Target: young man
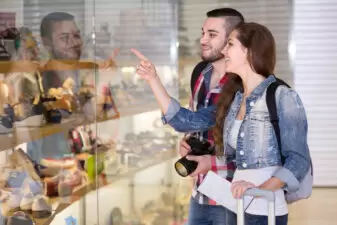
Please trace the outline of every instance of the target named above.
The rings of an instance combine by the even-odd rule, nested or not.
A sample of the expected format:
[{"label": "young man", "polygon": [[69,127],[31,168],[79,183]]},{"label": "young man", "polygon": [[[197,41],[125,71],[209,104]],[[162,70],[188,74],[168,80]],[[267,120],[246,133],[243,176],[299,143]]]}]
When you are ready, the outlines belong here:
[{"label": "young man", "polygon": [[[200,40],[200,44],[202,49],[202,56],[203,61],[196,66],[193,73],[191,83],[192,93],[190,105],[190,110],[195,111],[205,108],[211,107],[215,110],[215,104],[221,89],[226,83],[226,73],[224,57],[221,53],[226,44],[228,35],[238,25],[244,21],[243,16],[236,10],[229,8],[222,8],[213,10],[207,13],[207,18],[204,23],[202,29],[202,36]],[[164,123],[167,123],[180,132],[184,132],[184,124],[189,123],[189,127],[194,127],[199,137],[207,140],[213,143],[213,136],[211,131],[200,132],[203,127],[210,127],[196,121],[192,121],[190,117],[190,111],[181,107],[177,101],[169,96],[157,77],[154,66],[140,53],[136,50],[132,50],[140,59],[141,63],[137,68],[137,72],[142,78],[147,80],[153,91],[164,115],[163,118]],[[196,191],[202,181],[207,170],[199,166],[191,176],[197,176],[190,204],[189,217],[188,225],[218,225],[226,223],[226,210],[221,206],[216,205],[216,203],[200,193]],[[223,177],[231,180],[235,168],[233,164],[225,164],[214,156],[207,155],[194,160],[202,160],[207,163],[200,163],[200,165],[206,165]],[[183,157],[190,151],[190,147],[183,139],[180,146],[180,153]]]},{"label": "young man", "polygon": [[[192,93],[190,105],[190,109],[194,111],[203,108],[215,105],[222,86],[226,84],[226,73],[224,57],[221,52],[227,42],[227,38],[231,31],[240,23],[244,21],[243,16],[236,10],[229,8],[221,8],[207,12],[207,18],[204,23],[202,29],[202,36],[200,40],[201,50],[201,57],[203,62],[199,63],[195,68],[205,65],[205,67],[202,71],[199,76],[191,78],[191,83]],[[226,224],[226,213],[223,207],[216,205],[216,203],[200,193],[196,191],[203,179],[204,175],[197,172],[191,175],[196,175],[195,183],[190,204],[188,224],[193,225],[205,224],[212,225]],[[224,177],[228,178],[232,177],[234,170],[234,165],[223,165],[212,156],[212,170],[213,170]],[[191,149],[184,139],[181,141],[179,151],[181,156],[185,156]],[[179,107],[172,107],[172,111],[166,114],[165,119],[169,121],[179,113]],[[210,130],[205,132],[200,132],[200,136],[213,143],[213,137]],[[179,124],[174,124],[172,119],[172,123],[168,122],[171,126],[179,126]]]}]

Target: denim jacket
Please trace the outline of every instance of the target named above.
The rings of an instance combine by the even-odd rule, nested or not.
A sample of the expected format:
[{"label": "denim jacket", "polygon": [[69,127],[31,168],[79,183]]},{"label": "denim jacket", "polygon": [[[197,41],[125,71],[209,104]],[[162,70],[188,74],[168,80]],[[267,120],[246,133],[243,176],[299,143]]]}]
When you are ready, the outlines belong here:
[{"label": "denim jacket", "polygon": [[[236,150],[232,149],[227,143],[229,137],[229,133],[242,103],[243,95],[241,91],[237,92],[225,120],[224,131],[224,143],[227,160],[232,159],[236,159],[236,164],[238,169],[255,169],[264,167],[281,165],[281,159],[275,134],[269,119],[269,115],[266,103],[266,88],[275,81],[275,76],[269,76],[256,88],[246,100],[246,113],[239,131]],[[310,155],[307,140],[308,125],[307,124],[306,113],[301,100],[295,91],[284,86],[280,86],[276,92],[276,102],[279,120],[280,131],[281,137],[282,153],[285,158],[285,164],[273,175],[285,183],[288,190],[293,191],[297,189],[310,167]],[[183,132],[200,129],[206,129],[215,124],[215,107],[211,107],[200,110],[194,113],[185,109],[180,107],[175,101],[172,101],[167,114],[169,117],[167,122],[178,131]]]}]

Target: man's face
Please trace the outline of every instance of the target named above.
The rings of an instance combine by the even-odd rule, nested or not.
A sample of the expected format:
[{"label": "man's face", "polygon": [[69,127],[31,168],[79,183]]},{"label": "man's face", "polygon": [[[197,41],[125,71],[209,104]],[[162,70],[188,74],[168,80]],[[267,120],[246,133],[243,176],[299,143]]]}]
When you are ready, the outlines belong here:
[{"label": "man's face", "polygon": [[71,20],[65,21],[57,22],[53,23],[53,31],[51,37],[50,47],[52,55],[55,59],[74,60],[80,59],[82,47],[83,43],[81,37],[80,32],[75,22]]},{"label": "man's face", "polygon": [[202,36],[200,40],[201,50],[201,58],[205,61],[213,62],[221,59],[224,57],[222,53],[221,52],[226,45],[226,38],[225,23],[224,19],[220,18],[207,18],[203,25],[202,30]]}]

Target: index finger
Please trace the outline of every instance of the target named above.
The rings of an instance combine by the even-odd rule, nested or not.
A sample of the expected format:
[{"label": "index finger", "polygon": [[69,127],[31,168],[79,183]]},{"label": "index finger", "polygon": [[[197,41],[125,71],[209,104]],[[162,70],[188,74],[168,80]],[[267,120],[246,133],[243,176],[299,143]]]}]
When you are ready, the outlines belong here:
[{"label": "index finger", "polygon": [[139,59],[144,61],[148,61],[148,60],[142,53],[135,49],[131,48],[131,52],[133,52]]}]

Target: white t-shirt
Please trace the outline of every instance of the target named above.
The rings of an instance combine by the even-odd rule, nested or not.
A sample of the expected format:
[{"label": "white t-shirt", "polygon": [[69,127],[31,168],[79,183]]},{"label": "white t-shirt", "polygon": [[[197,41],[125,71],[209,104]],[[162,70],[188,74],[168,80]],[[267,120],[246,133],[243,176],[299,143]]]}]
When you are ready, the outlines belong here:
[{"label": "white t-shirt", "polygon": [[[257,169],[249,169],[241,170],[237,169],[234,174],[233,182],[241,180],[247,181],[252,183],[258,186],[270,179],[276,170],[279,169],[279,166],[273,166]],[[266,199],[260,198],[254,198],[248,208],[246,209],[246,213],[257,215],[263,215],[268,216],[268,203]],[[280,216],[288,214],[288,209],[283,190],[281,189],[275,192],[275,212],[276,216]],[[236,120],[231,130],[229,137],[228,144],[232,146],[235,150],[237,147],[237,140],[239,131],[242,121],[240,120]]]}]

